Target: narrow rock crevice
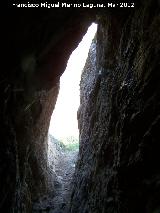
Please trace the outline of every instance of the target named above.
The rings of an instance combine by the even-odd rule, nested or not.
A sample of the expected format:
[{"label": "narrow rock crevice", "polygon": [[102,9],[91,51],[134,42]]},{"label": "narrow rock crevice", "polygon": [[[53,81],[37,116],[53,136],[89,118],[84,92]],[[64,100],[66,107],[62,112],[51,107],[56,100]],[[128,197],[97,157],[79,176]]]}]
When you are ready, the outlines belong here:
[{"label": "narrow rock crevice", "polygon": [[[11,213],[29,213],[33,212],[72,213],[156,213],[160,212],[160,157],[159,153],[160,147],[160,63],[160,2],[157,0],[135,1],[135,7],[95,8],[54,8],[46,10],[33,10],[14,7],[9,9],[7,14],[8,20],[4,19],[6,37],[7,61],[0,74],[0,128],[1,132],[0,155],[0,212]],[[69,158],[61,149],[54,153],[53,164],[48,164],[48,131],[51,115],[54,109],[59,90],[59,79],[64,71],[71,52],[75,49],[90,25],[94,21],[98,23],[97,35],[92,43],[87,61],[83,71],[80,85],[81,89],[80,106],[78,112],[78,118],[80,134],[80,147],[74,173],[73,160],[74,154]],[[56,160],[56,152],[62,156]],[[67,184],[71,181],[71,185]]]}]

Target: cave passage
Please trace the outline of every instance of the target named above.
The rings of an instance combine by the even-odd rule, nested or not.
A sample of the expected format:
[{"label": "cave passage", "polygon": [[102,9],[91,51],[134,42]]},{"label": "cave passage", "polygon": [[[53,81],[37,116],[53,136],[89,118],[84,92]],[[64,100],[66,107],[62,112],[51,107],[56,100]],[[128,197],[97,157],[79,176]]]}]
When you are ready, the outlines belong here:
[{"label": "cave passage", "polygon": [[82,71],[86,62],[91,44],[95,36],[97,28],[97,24],[93,23],[88,29],[87,33],[86,33],[76,49],[72,53],[70,57],[65,71],[60,80],[60,88],[58,97],[55,108],[52,115],[50,123],[48,138],[48,162],[49,170],[52,175],[53,188],[56,189],[56,195],[53,191],[54,196],[52,198],[52,195],[47,198],[42,198],[39,203],[35,204],[34,207],[35,213],[38,209],[38,211],[49,208],[52,209],[53,207],[53,211],[60,211],[64,208],[67,208],[67,203],[70,196],[71,190],[71,185],[72,179],[75,169],[75,165],[77,160],[79,149],[79,134],[77,118],[77,114],[78,108],[80,104],[80,89],[79,89]]},{"label": "cave passage", "polygon": [[[76,49],[72,53],[68,61],[67,66],[65,71],[61,77],[60,82],[60,88],[58,97],[55,108],[52,115],[50,123],[49,131],[48,144],[48,159],[50,167],[53,168],[51,164],[55,164],[55,160],[53,160],[57,155],[59,159],[56,164],[57,171],[61,173],[60,177],[69,175],[70,180],[74,170],[75,164],[79,149],[79,134],[77,118],[77,113],[80,103],[80,89],[79,89],[82,71],[84,67],[88,54],[92,41],[96,33],[97,28],[97,24],[92,23],[89,27],[86,33]],[[66,175],[64,170],[68,170]]]},{"label": "cave passage", "polygon": [[[0,107],[1,131],[0,154],[0,212],[11,213],[160,213],[160,133],[160,42],[160,0],[135,0],[134,3],[100,4],[91,4],[89,9],[85,3],[81,8],[78,3],[69,8],[64,7],[69,5],[62,2],[63,7],[46,9],[35,8],[34,10],[18,8],[24,5],[30,7],[36,4],[9,4],[7,17],[3,21],[4,29],[2,33],[7,40],[3,41],[7,54],[3,54],[4,58],[5,69],[1,69],[0,89],[1,95]],[[78,53],[80,59],[73,58],[74,63],[73,71],[68,78],[69,82],[64,91],[66,102],[61,104],[65,114],[61,113],[63,120],[57,119],[52,115],[57,100],[60,86],[60,76],[62,81],[67,72],[71,72],[67,65],[68,60],[72,52],[79,44],[92,22],[96,22],[98,27],[96,36],[88,46],[89,51],[87,59],[80,68],[79,62],[86,52]],[[66,150],[66,145],[59,141],[66,137],[72,137],[79,134],[79,151]],[[80,103],[76,107],[74,116],[76,131],[65,133],[72,120],[69,114],[77,99]],[[80,97],[74,93],[80,80]],[[77,86],[75,86],[76,80],[71,77],[78,75]],[[66,90],[72,86],[71,91]],[[68,83],[65,77],[64,82]],[[59,132],[55,129],[59,127]],[[49,132],[50,119],[51,124]]]}]

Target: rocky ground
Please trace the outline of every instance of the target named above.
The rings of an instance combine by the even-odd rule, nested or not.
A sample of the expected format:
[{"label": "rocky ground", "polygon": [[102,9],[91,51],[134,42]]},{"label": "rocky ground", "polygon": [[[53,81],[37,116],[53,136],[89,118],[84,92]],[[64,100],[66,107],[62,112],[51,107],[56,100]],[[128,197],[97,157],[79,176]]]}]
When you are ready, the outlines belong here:
[{"label": "rocky ground", "polygon": [[70,191],[71,187],[70,186],[72,178],[75,168],[75,163],[77,159],[78,151],[79,150],[73,150],[69,151],[64,148],[57,140],[50,136],[49,137],[48,158],[49,166],[52,177],[53,177],[51,181],[54,181],[50,184],[54,186],[53,192],[46,196],[46,195],[33,205],[33,213],[66,213],[69,199]]}]

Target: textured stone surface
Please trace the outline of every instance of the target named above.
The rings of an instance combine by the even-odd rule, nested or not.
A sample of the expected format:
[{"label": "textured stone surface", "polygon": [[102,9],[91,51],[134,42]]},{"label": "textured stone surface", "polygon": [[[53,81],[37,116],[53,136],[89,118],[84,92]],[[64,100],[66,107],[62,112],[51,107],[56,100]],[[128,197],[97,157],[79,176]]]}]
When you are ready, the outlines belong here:
[{"label": "textured stone surface", "polygon": [[111,212],[120,213],[133,213],[138,212],[143,213],[159,213],[160,195],[160,169],[159,165],[160,159],[159,155],[160,95],[159,50],[160,46],[159,35],[159,1],[142,1],[138,2],[136,9],[114,9],[84,10],[76,9],[52,10],[48,9],[36,11],[9,9],[3,33],[7,29],[6,56],[7,62],[0,73],[0,120],[1,139],[0,148],[0,212],[30,213],[33,201],[38,199],[41,195],[49,192],[47,161],[47,136],[50,117],[55,105],[59,87],[59,77],[63,73],[69,56],[81,39],[90,23],[94,20],[96,14],[99,25],[97,36],[97,48],[93,43],[91,52],[82,76],[81,87],[81,105],[78,112],[81,143],[79,157],[73,182],[73,189],[71,199],[70,213],[107,213]]},{"label": "textured stone surface", "polygon": [[50,175],[50,186],[52,190],[48,194],[44,195],[41,196],[40,199],[33,204],[33,208],[32,213],[38,213],[43,211],[43,213],[54,213],[67,212],[68,206],[68,199],[70,196],[70,191],[71,193],[70,187],[72,179],[73,174],[75,169],[75,163],[77,158],[78,150],[69,150],[71,151],[66,150],[64,144],[56,139],[51,135],[49,135],[48,142],[48,160],[49,168],[48,168]]},{"label": "textured stone surface", "polygon": [[5,23],[7,31],[6,39],[7,57],[8,62],[5,66],[5,70],[1,71],[0,88],[1,95],[0,110],[0,116],[1,120],[0,125],[1,133],[0,154],[0,208],[2,212],[14,212],[18,213],[27,212],[31,212],[32,206],[32,202],[37,200],[40,196],[54,190],[49,184],[49,180],[47,164],[47,138],[50,119],[57,97],[59,86],[59,80],[60,76],[64,71],[70,54],[82,38],[93,18],[92,13],[87,13],[81,10],[63,9],[47,10],[37,10],[35,14],[34,9],[25,10],[17,8],[17,10],[8,9],[8,18]]},{"label": "textured stone surface", "polygon": [[[159,63],[160,37],[158,36],[160,28],[160,19],[158,13],[158,5],[155,5],[150,1],[129,15],[127,19],[121,20],[111,15],[107,15],[100,18],[97,36],[97,44],[96,51],[91,47],[90,53],[82,75],[81,86],[81,105],[78,113],[80,133],[80,148],[79,157],[73,182],[74,186],[72,192],[70,212],[73,213],[119,213],[133,213],[138,212],[151,213],[160,211],[160,157],[159,153],[160,147],[160,83]],[[96,54],[96,62],[92,56]]]}]

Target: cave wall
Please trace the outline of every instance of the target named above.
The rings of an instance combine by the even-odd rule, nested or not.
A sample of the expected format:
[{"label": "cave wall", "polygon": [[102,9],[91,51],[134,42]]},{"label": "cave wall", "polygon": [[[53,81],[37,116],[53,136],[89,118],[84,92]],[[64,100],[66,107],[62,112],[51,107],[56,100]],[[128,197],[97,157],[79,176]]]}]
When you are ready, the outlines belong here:
[{"label": "cave wall", "polygon": [[160,31],[160,18],[158,1],[147,1],[140,4],[138,8],[125,16],[111,13],[107,12],[98,18],[98,27],[97,38],[93,41],[87,61],[83,71],[80,85],[81,91],[81,104],[78,112],[78,116],[80,133],[80,147],[79,156],[73,181],[73,185],[70,208],[71,213],[137,213],[156,213],[160,212],[160,157],[159,153],[160,149],[160,71],[160,39],[159,35]]},{"label": "cave wall", "polygon": [[90,24],[96,17],[99,24],[97,38],[92,45],[87,63],[82,75],[81,88],[81,105],[78,112],[80,133],[80,152],[73,183],[70,212],[88,213],[123,212],[141,212],[154,213],[159,211],[159,160],[159,90],[159,18],[158,14],[159,2],[150,0],[146,2],[140,1],[135,10],[128,9],[94,10],[67,9],[39,10],[12,9],[8,9],[8,18],[4,20],[6,39],[5,46],[7,54],[3,53],[7,61],[0,73],[0,120],[1,139],[0,148],[0,211],[5,212],[27,213],[32,212],[32,202],[42,195],[49,192],[50,185],[46,157],[48,128],[51,115],[56,101],[59,88],[59,79],[65,68],[70,54],[76,47]]},{"label": "cave wall", "polygon": [[93,14],[80,10],[65,9],[41,10],[35,11],[31,9],[14,9],[8,9],[8,18],[5,22],[6,28],[6,36],[7,40],[6,44],[7,54],[6,58],[8,62],[5,65],[5,69],[1,71],[0,91],[1,91],[0,115],[1,119],[0,126],[1,132],[0,155],[0,187],[1,192],[0,197],[0,211],[8,213],[13,212],[27,213],[32,212],[32,203],[42,195],[54,190],[49,177],[47,161],[47,143],[49,122],[56,102],[59,88],[59,78],[64,71],[69,57],[71,53],[78,45],[89,25],[94,18]]}]

